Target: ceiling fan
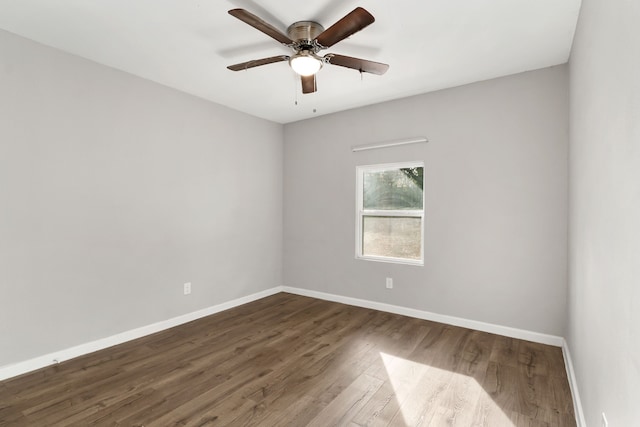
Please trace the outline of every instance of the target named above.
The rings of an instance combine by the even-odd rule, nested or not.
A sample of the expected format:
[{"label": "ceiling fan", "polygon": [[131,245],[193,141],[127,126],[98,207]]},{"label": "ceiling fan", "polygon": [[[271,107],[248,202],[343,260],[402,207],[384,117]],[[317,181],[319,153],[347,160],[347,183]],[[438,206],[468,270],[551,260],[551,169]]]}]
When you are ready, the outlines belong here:
[{"label": "ceiling fan", "polygon": [[319,57],[318,52],[328,48],[373,23],[376,19],[362,7],[358,7],[325,30],[319,23],[312,21],[298,21],[289,26],[286,35],[276,28],[262,19],[243,9],[231,9],[228,13],[269,36],[293,50],[292,56],[282,55],[248,61],[226,67],[235,72],[273,63],[288,61],[290,66],[301,78],[303,94],[317,92],[316,73],[326,64],[336,65],[357,70],[361,73],[365,72],[380,75],[384,74],[388,69],[390,65],[353,57],[330,53]]}]

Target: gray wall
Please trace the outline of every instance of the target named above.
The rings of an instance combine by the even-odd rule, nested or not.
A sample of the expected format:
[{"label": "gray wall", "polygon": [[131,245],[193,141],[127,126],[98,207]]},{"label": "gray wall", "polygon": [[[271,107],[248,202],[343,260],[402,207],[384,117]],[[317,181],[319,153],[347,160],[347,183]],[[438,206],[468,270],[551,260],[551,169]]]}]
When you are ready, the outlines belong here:
[{"label": "gray wall", "polygon": [[[38,356],[193,311],[282,284],[282,126],[248,116],[0,31],[0,366]],[[192,296],[182,296],[182,283],[193,282]]]},{"label": "gray wall", "polygon": [[570,62],[571,95],[570,190],[570,258],[568,342],[574,363],[587,424],[593,426],[601,426],[601,411],[606,412],[610,426],[640,426],[640,282],[640,25],[640,2],[621,0],[603,1],[583,0],[581,13]]},{"label": "gray wall", "polygon": [[[568,72],[564,65],[362,108],[285,125],[284,220],[284,285],[387,303],[550,334],[564,335],[567,270],[568,143]],[[408,161],[425,161],[425,267],[355,260],[355,165]],[[429,137],[430,143],[352,153],[350,146],[421,135]],[[384,289],[386,276],[394,277],[394,290]]]}]

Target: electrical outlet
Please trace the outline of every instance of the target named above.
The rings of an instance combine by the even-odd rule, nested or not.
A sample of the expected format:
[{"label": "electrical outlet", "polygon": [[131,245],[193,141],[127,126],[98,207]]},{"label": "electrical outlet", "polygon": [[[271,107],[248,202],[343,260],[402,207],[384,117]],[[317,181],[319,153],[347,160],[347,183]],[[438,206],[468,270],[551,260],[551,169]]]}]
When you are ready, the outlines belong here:
[{"label": "electrical outlet", "polygon": [[608,427],[608,422],[604,412],[602,412],[602,427]]},{"label": "electrical outlet", "polygon": [[389,277],[387,277],[386,280],[386,288],[388,289],[392,289],[393,287],[393,279]]},{"label": "electrical outlet", "polygon": [[191,294],[191,284],[189,281],[188,283],[184,283],[183,288],[184,295],[188,295]]}]

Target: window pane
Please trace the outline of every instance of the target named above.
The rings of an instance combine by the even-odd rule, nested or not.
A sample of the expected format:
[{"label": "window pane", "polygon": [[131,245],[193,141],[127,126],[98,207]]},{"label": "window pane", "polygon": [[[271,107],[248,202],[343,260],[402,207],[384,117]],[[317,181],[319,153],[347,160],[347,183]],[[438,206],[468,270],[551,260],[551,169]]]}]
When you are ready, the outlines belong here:
[{"label": "window pane", "polygon": [[399,209],[410,210],[423,210],[423,167],[416,167],[414,168],[405,168],[382,171],[364,171],[363,180],[364,190],[363,199],[364,209],[387,210]]},{"label": "window pane", "polygon": [[363,216],[363,243],[362,247],[363,255],[368,256],[380,256],[421,260],[421,218],[399,217]]}]

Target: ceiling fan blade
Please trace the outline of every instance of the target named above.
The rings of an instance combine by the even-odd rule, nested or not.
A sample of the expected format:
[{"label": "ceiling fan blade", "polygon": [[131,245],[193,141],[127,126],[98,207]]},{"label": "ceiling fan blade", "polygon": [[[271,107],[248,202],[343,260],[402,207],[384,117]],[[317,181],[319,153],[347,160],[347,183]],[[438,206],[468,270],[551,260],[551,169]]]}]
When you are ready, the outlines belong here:
[{"label": "ceiling fan blade", "polygon": [[233,9],[228,11],[229,14],[248,24],[283,44],[288,45],[292,44],[294,42],[279,30],[270,24],[249,12],[244,9]]},{"label": "ceiling fan blade", "polygon": [[255,67],[269,64],[278,62],[287,61],[289,60],[289,56],[284,55],[274,56],[272,57],[249,61],[233,65],[226,67],[230,70],[235,71],[239,71],[244,70]]},{"label": "ceiling fan blade", "polygon": [[301,76],[302,86],[302,90],[303,94],[305,94],[312,93],[317,91],[316,77],[315,75],[312,75],[308,76]]},{"label": "ceiling fan blade", "polygon": [[328,54],[323,57],[327,59],[329,64],[336,65],[357,70],[361,72],[365,72],[380,75],[384,74],[388,70],[389,66],[388,64],[381,63],[358,58],[335,54]]},{"label": "ceiling fan blade", "polygon": [[338,21],[319,35],[316,40],[319,44],[326,48],[330,47],[342,40],[359,31],[371,24],[376,20],[368,11],[361,7],[358,7]]}]

